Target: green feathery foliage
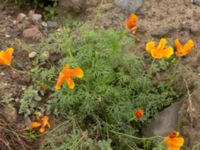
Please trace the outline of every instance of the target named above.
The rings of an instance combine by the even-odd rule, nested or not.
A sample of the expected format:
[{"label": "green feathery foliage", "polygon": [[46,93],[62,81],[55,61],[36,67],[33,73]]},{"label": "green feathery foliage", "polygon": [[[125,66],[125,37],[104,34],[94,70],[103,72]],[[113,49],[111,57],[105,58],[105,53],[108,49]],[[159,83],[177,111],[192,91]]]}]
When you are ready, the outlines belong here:
[{"label": "green feathery foliage", "polygon": [[[167,88],[168,85],[165,81],[152,83],[149,79],[145,70],[143,60],[137,57],[131,52],[124,50],[127,47],[134,48],[134,39],[124,34],[124,32],[118,32],[111,30],[93,30],[87,27],[81,26],[78,31],[74,32],[69,28],[66,28],[63,32],[57,33],[53,35],[35,49],[38,53],[37,58],[33,62],[32,77],[37,86],[47,85],[48,89],[45,98],[47,98],[46,102],[44,106],[47,113],[52,112],[57,115],[61,115],[71,120],[72,117],[76,122],[76,126],[72,129],[81,130],[87,130],[89,134],[88,138],[97,142],[100,140],[104,140],[111,144],[113,149],[125,149],[129,147],[135,147],[134,142],[130,139],[120,136],[113,135],[110,131],[112,130],[132,135],[136,135],[140,129],[140,127],[156,114],[163,108],[169,105],[178,97],[172,88]],[[55,90],[55,84],[59,73],[66,64],[70,64],[72,68],[77,67],[81,67],[84,71],[85,76],[81,79],[74,79],[76,86],[74,90],[70,90],[65,83],[60,90]],[[48,149],[61,149],[63,145],[67,146],[66,149],[70,149],[70,139],[66,141],[66,140],[60,145],[55,142],[50,138],[47,143],[51,142],[51,148]],[[133,113],[137,107],[144,109],[146,115],[139,121],[135,120]],[[50,58],[44,60],[41,54],[45,52],[47,52],[51,55],[58,55],[59,59],[53,62]],[[80,131],[76,136],[76,132],[68,134],[80,138]],[[76,149],[80,149],[81,144],[78,144]]]}]

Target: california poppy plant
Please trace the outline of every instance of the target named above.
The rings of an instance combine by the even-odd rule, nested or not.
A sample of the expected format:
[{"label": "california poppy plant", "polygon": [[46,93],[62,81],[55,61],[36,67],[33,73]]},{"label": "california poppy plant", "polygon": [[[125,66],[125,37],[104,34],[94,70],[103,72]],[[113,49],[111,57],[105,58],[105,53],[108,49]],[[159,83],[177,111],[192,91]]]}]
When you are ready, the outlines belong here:
[{"label": "california poppy plant", "polygon": [[179,149],[183,146],[184,142],[184,138],[180,136],[179,137],[179,132],[175,131],[172,131],[166,138],[165,136],[164,142],[168,149],[169,150],[181,150]]},{"label": "california poppy plant", "polygon": [[136,16],[133,12],[128,18],[125,23],[125,27],[131,31],[133,33],[135,33],[136,32],[138,19],[137,14]]},{"label": "california poppy plant", "polygon": [[61,88],[62,83],[63,85],[64,80],[70,89],[74,89],[75,85],[74,80],[73,82],[72,77],[82,78],[84,75],[84,73],[82,69],[78,67],[74,68],[75,69],[70,69],[70,65],[68,63],[62,70],[59,75],[57,83],[55,87],[57,90]]},{"label": "california poppy plant", "polygon": [[137,119],[141,119],[144,115],[144,111],[142,109],[138,108],[138,110],[137,108],[134,114],[134,115],[136,118]]},{"label": "california poppy plant", "polygon": [[32,122],[31,127],[34,128],[40,128],[39,131],[41,133],[45,132],[46,127],[50,128],[49,117],[47,116],[43,116],[45,117],[40,118],[40,115],[36,114],[36,122]]},{"label": "california poppy plant", "polygon": [[12,59],[14,50],[13,48],[8,48],[8,49],[4,51],[5,50],[0,51],[0,65],[6,65],[10,66],[11,64]]},{"label": "california poppy plant", "polygon": [[149,52],[153,58],[157,59],[168,58],[172,56],[174,52],[173,47],[170,46],[166,48],[167,40],[163,38],[162,38],[159,43],[157,47],[156,46],[155,42],[151,41],[146,44],[146,48],[147,52]]},{"label": "california poppy plant", "polygon": [[177,39],[175,40],[176,52],[176,56],[181,57],[186,55],[191,52],[192,52],[193,48],[194,48],[194,44],[193,40],[188,40],[183,46],[180,42],[179,39]]}]

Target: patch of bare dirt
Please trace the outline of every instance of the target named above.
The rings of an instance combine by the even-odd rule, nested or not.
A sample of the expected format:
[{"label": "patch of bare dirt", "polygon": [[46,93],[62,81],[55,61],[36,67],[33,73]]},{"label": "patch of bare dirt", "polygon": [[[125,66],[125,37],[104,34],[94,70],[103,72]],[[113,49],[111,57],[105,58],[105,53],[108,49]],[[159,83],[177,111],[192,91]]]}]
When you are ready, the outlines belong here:
[{"label": "patch of bare dirt", "polygon": [[[20,49],[22,42],[17,38],[20,36],[20,32],[15,26],[13,21],[14,21],[18,11],[18,8],[14,6],[12,7],[4,7],[1,3],[0,8],[0,49],[6,49],[12,46],[15,50],[14,53],[14,57],[12,65],[15,69],[5,66],[0,66],[0,150],[25,150],[34,149],[30,145],[33,143],[30,138],[26,137],[24,133],[27,124],[27,120],[22,116],[17,113],[18,111],[19,99],[21,95],[26,88],[31,82],[31,77],[27,71],[30,66],[30,62],[28,58],[28,54]],[[4,97],[10,95],[12,100],[10,102],[11,106],[6,105]]]}]

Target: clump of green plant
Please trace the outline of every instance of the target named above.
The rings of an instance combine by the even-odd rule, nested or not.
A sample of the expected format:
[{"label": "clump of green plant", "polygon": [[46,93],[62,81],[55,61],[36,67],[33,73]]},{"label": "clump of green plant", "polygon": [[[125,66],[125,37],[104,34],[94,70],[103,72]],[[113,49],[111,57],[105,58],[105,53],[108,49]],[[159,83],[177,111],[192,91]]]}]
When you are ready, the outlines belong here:
[{"label": "clump of green plant", "polygon": [[[47,105],[50,111],[57,115],[61,115],[69,119],[73,118],[76,122],[75,128],[81,131],[87,130],[89,139],[91,139],[93,143],[97,143],[100,141],[111,141],[110,146],[114,149],[130,149],[130,147],[134,148],[135,146],[134,142],[130,139],[123,136],[117,136],[110,131],[120,132],[131,135],[135,135],[139,133],[140,127],[156,114],[163,108],[172,103],[178,97],[172,88],[168,88],[167,82],[151,82],[144,68],[144,61],[136,56],[132,53],[122,49],[128,45],[130,47],[134,47],[134,42],[133,38],[123,34],[123,32],[118,32],[111,30],[107,30],[103,31],[99,30],[93,30],[82,25],[77,32],[73,33],[70,28],[66,28],[63,32],[54,34],[45,42],[40,45],[38,49],[39,49],[38,53],[42,53],[47,50],[51,54],[58,54],[60,55],[59,59],[53,62],[51,59],[45,60],[39,55],[34,61],[32,71],[33,79],[38,86],[44,84],[48,86],[49,95]],[[61,90],[55,90],[55,85],[58,74],[66,64],[70,64],[72,68],[79,66],[84,70],[85,77],[80,80],[75,80],[76,86],[75,90],[71,90],[64,84]],[[66,149],[70,149],[73,143],[70,139],[62,142],[62,146],[56,143],[52,140],[50,149],[58,149],[64,145]],[[133,113],[136,108],[142,108],[145,112],[144,117],[139,121],[135,120]],[[80,133],[73,133],[73,136],[81,137]],[[81,144],[77,143],[76,148],[79,149]]]},{"label": "clump of green plant", "polygon": [[22,95],[21,99],[20,100],[20,106],[19,113],[24,113],[22,114],[28,115],[32,114],[36,111],[36,107],[38,110],[38,107],[37,107],[39,103],[42,99],[39,95],[38,90],[37,90],[31,86],[29,87],[28,87]]},{"label": "clump of green plant", "polygon": [[58,10],[57,5],[58,5],[57,2],[54,2],[53,5],[49,5],[44,8],[44,12],[43,13],[45,21],[46,20],[50,19],[54,19],[58,14],[57,8]]},{"label": "clump of green plant", "polygon": [[9,93],[5,93],[3,97],[2,103],[5,104],[5,105],[10,107],[11,105],[12,107],[12,104],[14,100],[15,99],[11,96],[13,95]]}]

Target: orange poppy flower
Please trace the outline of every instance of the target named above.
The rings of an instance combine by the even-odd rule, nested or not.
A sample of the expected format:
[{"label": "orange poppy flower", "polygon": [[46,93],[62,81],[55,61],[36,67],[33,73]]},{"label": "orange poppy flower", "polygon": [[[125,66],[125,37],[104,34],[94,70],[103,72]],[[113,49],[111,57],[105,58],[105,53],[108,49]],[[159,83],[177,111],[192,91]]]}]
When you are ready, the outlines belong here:
[{"label": "orange poppy flower", "polygon": [[136,32],[138,19],[137,14],[136,16],[133,12],[128,18],[125,23],[125,27],[131,31],[133,33],[135,33]]},{"label": "orange poppy flower", "polygon": [[166,138],[165,136],[164,142],[168,149],[169,150],[181,150],[179,149],[183,146],[184,142],[184,138],[180,136],[179,137],[179,132],[175,131],[172,131]]},{"label": "orange poppy flower", "polygon": [[183,46],[180,42],[179,39],[176,39],[175,41],[176,51],[177,49],[176,54],[176,56],[181,57],[186,55],[191,52],[192,52],[193,48],[194,48],[194,44],[193,40],[188,40]]},{"label": "orange poppy flower", "polygon": [[43,133],[44,132],[46,127],[50,128],[50,125],[48,116],[44,116],[42,119],[42,124],[40,129],[39,130],[40,133]]},{"label": "orange poppy flower", "polygon": [[82,78],[84,75],[84,73],[82,69],[78,67],[73,69],[70,69],[70,65],[68,64],[67,64],[60,73],[58,79],[57,83],[55,87],[57,90],[61,88],[61,86],[63,83],[64,80],[70,89],[74,89],[75,85],[74,80],[73,82],[72,77]]},{"label": "orange poppy flower", "polygon": [[42,124],[39,122],[32,122],[31,125],[32,128],[39,128]]},{"label": "orange poppy flower", "polygon": [[166,48],[165,47],[167,43],[167,40],[163,38],[162,38],[159,43],[157,47],[154,45],[156,45],[155,42],[153,42],[151,41],[146,44],[146,48],[147,52],[149,52],[153,58],[158,59],[164,58],[168,58],[172,55],[173,55],[174,52],[173,47],[170,46]]},{"label": "orange poppy flower", "polygon": [[36,114],[36,118],[37,122],[32,122],[31,127],[34,128],[40,128],[39,131],[41,133],[45,132],[45,128],[47,127],[50,128],[49,117],[48,116],[44,116],[41,120],[40,118],[41,117]]},{"label": "orange poppy flower", "polygon": [[6,65],[10,66],[11,64],[13,54],[14,50],[13,48],[8,48],[8,49],[4,51],[0,51],[0,65]]},{"label": "orange poppy flower", "polygon": [[134,114],[134,115],[137,119],[141,119],[144,115],[144,111],[142,109],[138,108],[138,110],[137,108]]}]

